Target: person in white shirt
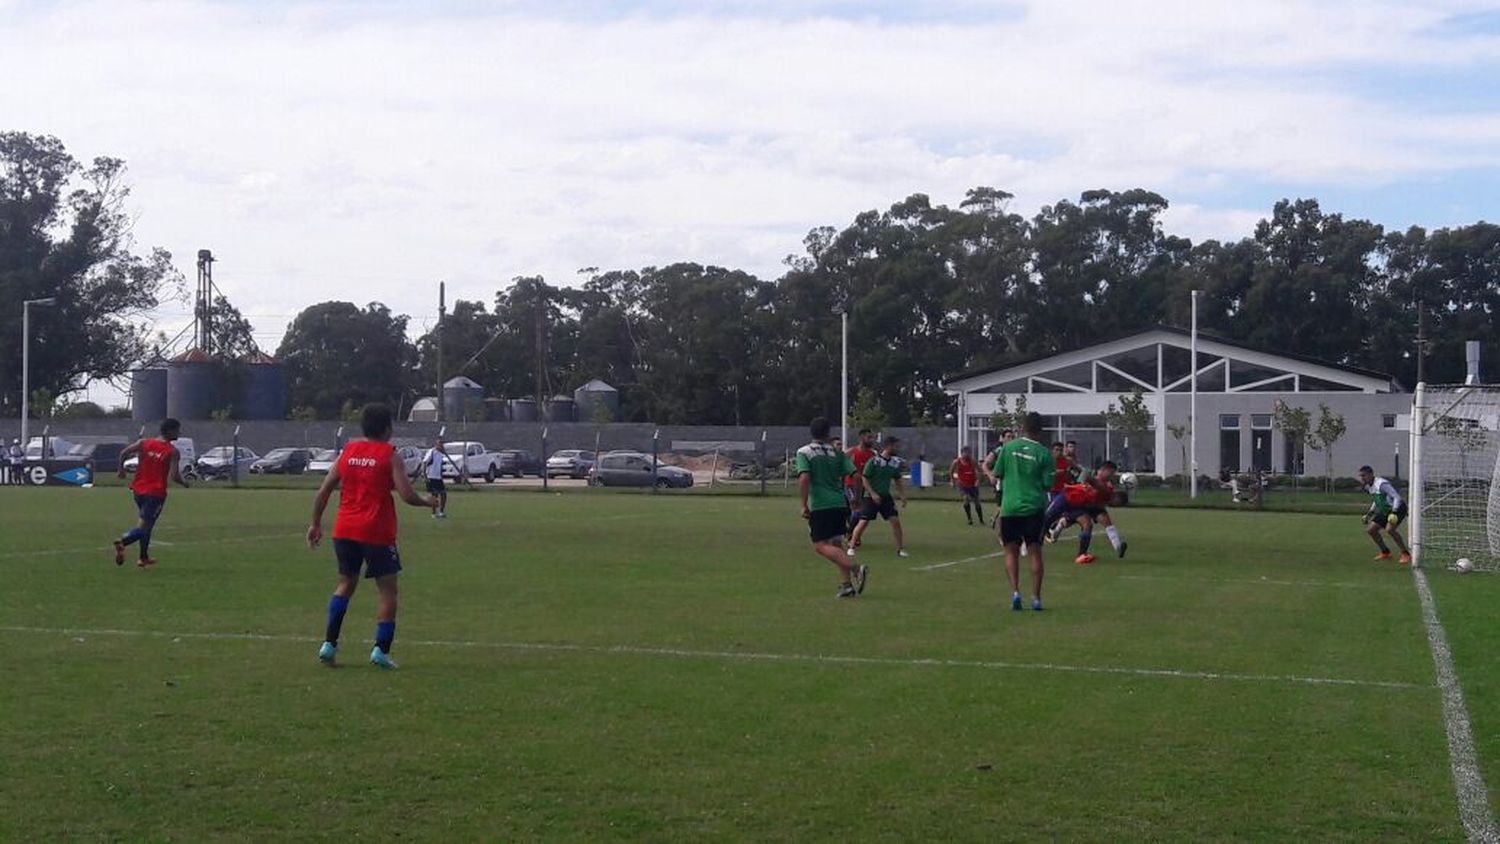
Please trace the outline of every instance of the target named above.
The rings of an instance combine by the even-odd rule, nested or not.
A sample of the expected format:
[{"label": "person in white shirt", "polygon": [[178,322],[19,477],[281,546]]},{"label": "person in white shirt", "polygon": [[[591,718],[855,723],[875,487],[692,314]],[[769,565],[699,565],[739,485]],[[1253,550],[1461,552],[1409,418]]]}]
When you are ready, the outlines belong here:
[{"label": "person in white shirt", "polygon": [[423,458],[422,467],[426,480],[426,491],[434,496],[437,503],[433,508],[433,517],[437,519],[446,519],[446,511],[447,494],[443,473],[444,462],[457,466],[447,454],[440,438],[434,441],[434,445]]},{"label": "person in white shirt", "polygon": [[1364,491],[1372,495],[1373,501],[1364,518],[1366,532],[1372,539],[1379,549],[1376,561],[1389,561],[1392,556],[1382,537],[1382,531],[1390,536],[1401,551],[1399,561],[1403,564],[1410,564],[1413,558],[1398,528],[1408,515],[1408,506],[1400,494],[1389,480],[1376,476],[1370,466],[1364,466],[1359,471],[1359,479]]}]

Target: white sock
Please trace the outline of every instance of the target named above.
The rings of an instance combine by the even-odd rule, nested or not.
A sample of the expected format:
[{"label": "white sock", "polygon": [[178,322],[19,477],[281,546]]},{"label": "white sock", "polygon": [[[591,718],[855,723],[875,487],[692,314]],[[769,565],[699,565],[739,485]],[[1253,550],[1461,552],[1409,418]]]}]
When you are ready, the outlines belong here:
[{"label": "white sock", "polygon": [[1121,546],[1122,538],[1118,530],[1113,524],[1106,528],[1106,533],[1109,540],[1114,549],[1118,552]]}]

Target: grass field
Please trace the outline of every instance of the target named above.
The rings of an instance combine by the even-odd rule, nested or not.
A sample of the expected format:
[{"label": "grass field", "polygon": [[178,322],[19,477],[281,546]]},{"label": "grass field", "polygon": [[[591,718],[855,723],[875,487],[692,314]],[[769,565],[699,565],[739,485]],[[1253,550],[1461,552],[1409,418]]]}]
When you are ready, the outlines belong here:
[{"label": "grass field", "polygon": [[[156,537],[157,569],[115,568],[103,548],[134,516],[123,489],[91,490],[0,490],[0,670],[0,840],[386,838],[462,840],[534,838],[1143,839],[1461,840],[1439,694],[1410,573],[1370,562],[1371,548],[1352,517],[1138,508],[1117,513],[1132,553],[1084,570],[1054,552],[1043,613],[1011,613],[988,531],[966,527],[953,504],[917,500],[904,514],[913,558],[896,560],[883,524],[869,532],[870,588],[860,600],[835,602],[833,569],[813,556],[788,498],[500,492],[456,497],[447,523],[404,508],[402,603],[393,674],[363,664],[373,626],[373,592],[355,597],[338,671],[315,663],[333,567],[330,551],[304,547],[308,491],[200,489],[174,493]],[[1485,773],[1500,771],[1500,637],[1493,619],[1500,578],[1431,574],[1473,720]]]}]

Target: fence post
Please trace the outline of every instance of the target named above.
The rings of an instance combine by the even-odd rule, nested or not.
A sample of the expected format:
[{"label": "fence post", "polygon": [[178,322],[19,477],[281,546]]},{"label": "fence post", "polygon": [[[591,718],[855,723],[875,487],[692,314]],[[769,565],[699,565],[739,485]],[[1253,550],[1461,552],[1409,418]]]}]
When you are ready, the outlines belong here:
[{"label": "fence post", "polygon": [[241,429],[239,425],[236,425],[233,431],[232,438],[231,469],[231,478],[232,486],[237,487],[239,478],[238,472],[239,456],[239,439]]},{"label": "fence post", "polygon": [[711,465],[710,480],[710,488],[714,488],[716,484],[717,470],[720,449],[716,447],[713,454],[713,461]]},{"label": "fence post", "polygon": [[549,473],[546,466],[547,456],[547,442],[549,429],[544,426],[541,433],[541,452],[539,456],[541,464],[542,484],[544,491],[549,490]]},{"label": "fence post", "polygon": [[658,488],[657,484],[658,478],[659,452],[659,440],[660,430],[658,428],[654,430],[652,440],[652,481],[651,490],[652,494],[656,493]]},{"label": "fence post", "polygon": [[759,462],[759,469],[758,474],[760,482],[760,495],[764,497],[767,493],[767,468],[766,463],[767,435],[767,431],[763,430],[758,452]]}]

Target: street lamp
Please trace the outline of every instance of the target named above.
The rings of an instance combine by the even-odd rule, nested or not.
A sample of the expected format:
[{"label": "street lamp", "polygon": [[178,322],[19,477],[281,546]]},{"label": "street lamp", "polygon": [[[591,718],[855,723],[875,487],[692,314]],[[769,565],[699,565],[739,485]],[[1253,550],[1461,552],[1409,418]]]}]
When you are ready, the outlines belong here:
[{"label": "street lamp", "polygon": [[21,440],[23,449],[29,446],[29,402],[30,398],[29,381],[29,312],[33,305],[45,307],[53,306],[57,303],[55,297],[48,297],[28,300],[23,301],[23,359],[21,413]]}]

